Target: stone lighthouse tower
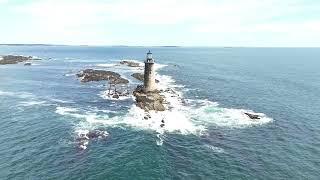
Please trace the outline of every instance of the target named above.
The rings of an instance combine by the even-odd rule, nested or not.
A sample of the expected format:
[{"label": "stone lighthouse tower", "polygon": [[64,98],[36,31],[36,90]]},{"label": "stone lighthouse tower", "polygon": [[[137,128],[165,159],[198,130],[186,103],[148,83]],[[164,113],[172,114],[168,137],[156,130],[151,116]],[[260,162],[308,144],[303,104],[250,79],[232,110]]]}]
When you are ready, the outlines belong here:
[{"label": "stone lighthouse tower", "polygon": [[145,62],[144,79],[144,92],[148,92],[156,90],[155,77],[154,60],[152,56],[152,54],[149,49],[149,53],[148,51]]}]

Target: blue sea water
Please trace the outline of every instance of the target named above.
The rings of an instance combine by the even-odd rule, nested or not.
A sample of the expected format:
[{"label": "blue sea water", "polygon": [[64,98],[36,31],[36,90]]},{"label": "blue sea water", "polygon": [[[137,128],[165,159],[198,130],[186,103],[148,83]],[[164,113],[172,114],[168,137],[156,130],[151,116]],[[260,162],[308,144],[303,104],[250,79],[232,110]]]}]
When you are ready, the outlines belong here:
[{"label": "blue sea water", "polygon": [[[0,55],[11,54],[36,56],[42,58],[29,67],[22,64],[0,65],[0,179],[320,179],[320,96],[320,49],[316,48],[203,48],[181,47],[102,47],[80,46],[0,46]],[[141,83],[129,76],[134,72],[140,72],[142,68],[133,68],[118,65],[120,60],[127,59],[143,62],[148,48],[152,51],[158,65],[157,70],[160,88],[172,88],[179,96],[167,97],[174,107],[165,113],[154,113],[152,120],[144,120],[140,110],[135,107],[133,99],[113,100],[103,95],[106,89],[105,82],[81,83],[74,74],[86,68],[113,70],[130,80],[130,89]],[[90,139],[85,149],[79,147],[78,134],[96,129],[109,133],[107,138]],[[262,120],[251,120],[242,113],[247,112],[261,113]],[[159,128],[158,119],[166,118],[166,128]],[[186,103],[180,103],[182,98]]]}]

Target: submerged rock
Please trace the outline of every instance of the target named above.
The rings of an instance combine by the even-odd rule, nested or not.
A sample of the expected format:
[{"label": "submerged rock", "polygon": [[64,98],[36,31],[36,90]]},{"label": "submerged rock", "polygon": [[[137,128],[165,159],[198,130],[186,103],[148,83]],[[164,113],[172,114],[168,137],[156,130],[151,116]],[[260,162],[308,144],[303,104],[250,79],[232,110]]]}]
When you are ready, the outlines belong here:
[{"label": "submerged rock", "polygon": [[124,60],[119,63],[125,65],[126,65],[130,67],[140,67],[140,64],[136,62]]},{"label": "submerged rock", "polygon": [[86,69],[77,74],[77,77],[81,78],[81,82],[99,81],[105,80],[112,84],[126,84],[130,82],[126,79],[122,78],[120,74],[110,71],[100,70]]},{"label": "submerged rock", "polygon": [[253,114],[249,113],[243,113],[245,114],[251,119],[255,120],[260,119],[260,116],[258,115]]},{"label": "submerged rock", "polygon": [[32,56],[28,56],[12,55],[7,55],[5,56],[0,56],[0,65],[12,64],[16,64],[21,62],[30,61],[28,60],[33,60],[33,57]]},{"label": "submerged rock", "polygon": [[106,131],[96,130],[92,130],[94,131],[89,131],[89,133],[87,135],[89,139],[104,138],[105,138],[109,135]]},{"label": "submerged rock", "polygon": [[[131,75],[133,77],[140,81],[144,81],[144,74],[142,73],[135,73]],[[158,83],[159,83],[159,80],[156,79],[155,82]]]},{"label": "submerged rock", "polygon": [[146,111],[154,110],[157,111],[164,111],[166,110],[163,104],[165,101],[164,97],[162,95],[161,96],[159,91],[147,92],[143,92],[143,90],[142,86],[138,86],[133,93],[136,99],[136,105],[142,109],[143,109]]},{"label": "submerged rock", "polygon": [[89,144],[89,140],[102,139],[104,139],[109,135],[108,132],[95,129],[97,130],[86,131],[79,133],[77,138],[76,139],[77,143],[79,148],[83,150],[86,149],[88,144]]}]

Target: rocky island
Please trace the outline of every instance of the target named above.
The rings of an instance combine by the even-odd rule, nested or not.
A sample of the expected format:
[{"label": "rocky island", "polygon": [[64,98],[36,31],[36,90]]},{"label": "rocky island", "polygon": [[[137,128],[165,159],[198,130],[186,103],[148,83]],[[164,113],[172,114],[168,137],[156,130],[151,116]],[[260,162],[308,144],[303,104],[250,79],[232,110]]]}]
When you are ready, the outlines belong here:
[{"label": "rocky island", "polygon": [[82,71],[81,71],[77,74],[76,74],[79,79],[80,77],[80,81],[84,83],[90,82],[93,81],[108,81],[109,85],[109,91],[105,94],[109,97],[115,99],[119,99],[120,97],[127,96],[129,95],[128,90],[123,91],[119,91],[119,87],[117,90],[117,85],[122,85],[127,84],[130,82],[128,80],[121,77],[121,75],[115,72],[102,70],[86,69]]},{"label": "rocky island", "polygon": [[121,77],[121,75],[115,72],[102,70],[86,69],[77,74],[77,77],[79,77],[81,81],[82,82],[87,83],[85,82],[96,81],[101,81],[106,80],[104,81],[109,81],[110,84],[126,84],[130,82],[128,80]]},{"label": "rocky island", "polygon": [[[34,60],[40,60],[39,58],[35,58],[32,56],[28,56],[12,55],[7,55],[3,56],[0,56],[0,65],[15,64],[28,61]],[[28,62],[28,65],[32,65],[30,64],[32,63]]]},{"label": "rocky island", "polygon": [[129,66],[130,67],[140,67],[140,63],[131,61],[123,60],[124,61],[120,61],[120,64]]}]

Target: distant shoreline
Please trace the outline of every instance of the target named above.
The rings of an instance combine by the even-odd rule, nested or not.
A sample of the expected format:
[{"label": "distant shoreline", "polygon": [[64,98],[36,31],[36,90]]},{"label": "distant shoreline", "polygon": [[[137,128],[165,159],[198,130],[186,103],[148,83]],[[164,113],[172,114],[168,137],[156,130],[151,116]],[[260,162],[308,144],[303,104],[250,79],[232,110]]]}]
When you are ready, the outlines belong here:
[{"label": "distant shoreline", "polygon": [[156,48],[221,48],[225,49],[238,48],[286,48],[290,49],[297,48],[320,48],[320,47],[279,47],[257,46],[258,47],[252,46],[175,46],[177,45],[151,46],[133,45],[84,45],[75,45],[57,44],[0,44],[0,46],[68,46],[72,47],[72,46],[91,47],[137,47]]}]

